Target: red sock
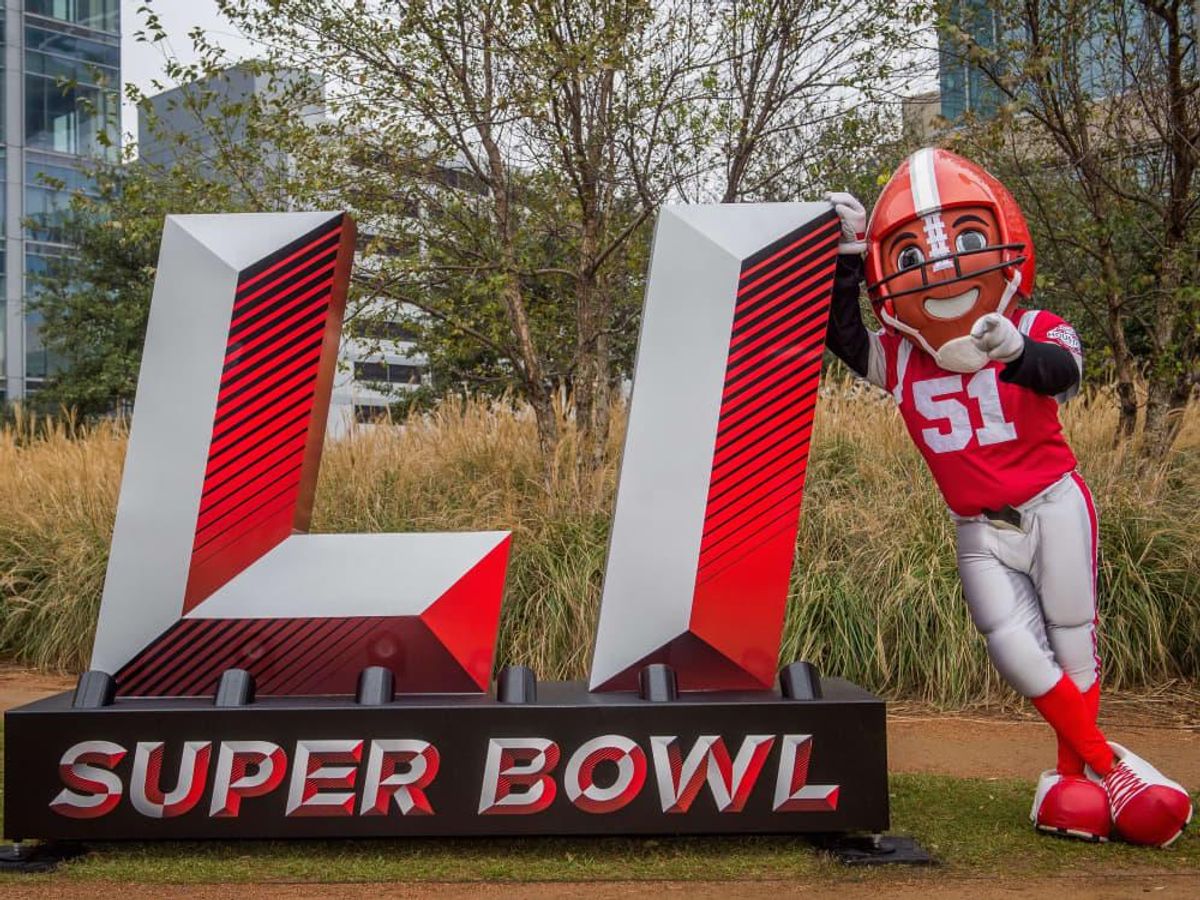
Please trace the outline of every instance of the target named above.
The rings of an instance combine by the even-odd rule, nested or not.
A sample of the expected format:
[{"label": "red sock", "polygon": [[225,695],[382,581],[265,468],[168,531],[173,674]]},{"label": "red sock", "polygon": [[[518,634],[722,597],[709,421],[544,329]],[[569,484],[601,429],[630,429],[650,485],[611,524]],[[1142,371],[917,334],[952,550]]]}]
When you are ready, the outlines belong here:
[{"label": "red sock", "polygon": [[[1060,734],[1056,732],[1058,744],[1058,757],[1057,770],[1060,775],[1082,776],[1084,772],[1085,761],[1072,747],[1070,743]],[[1089,688],[1082,695],[1087,707],[1090,721],[1096,723],[1100,700],[1099,678],[1097,678]]]},{"label": "red sock", "polygon": [[[1033,698],[1032,702],[1046,721],[1054,728],[1061,741],[1065,741],[1078,756],[1100,776],[1107,775],[1113,765],[1113,754],[1104,736],[1097,726],[1092,708],[1070,677],[1064,674],[1058,683],[1042,697]],[[1098,688],[1095,700],[1098,708]]]}]

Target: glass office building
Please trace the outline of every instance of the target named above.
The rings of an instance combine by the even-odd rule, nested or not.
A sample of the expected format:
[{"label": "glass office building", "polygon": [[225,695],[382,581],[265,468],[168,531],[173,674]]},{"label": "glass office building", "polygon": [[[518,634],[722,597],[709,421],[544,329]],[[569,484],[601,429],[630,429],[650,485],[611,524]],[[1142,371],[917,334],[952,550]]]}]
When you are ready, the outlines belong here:
[{"label": "glass office building", "polygon": [[83,163],[94,156],[116,157],[119,143],[120,65],[120,0],[5,0],[1,23],[5,62],[0,90],[0,162],[6,175],[0,204],[0,231],[4,240],[4,253],[0,257],[0,329],[0,390],[6,400],[19,400],[36,391],[57,363],[39,339],[39,318],[26,307],[35,286],[32,275],[44,270],[52,257],[71,252],[61,233],[59,218],[73,191],[88,188]]},{"label": "glass office building", "polygon": [[[940,40],[939,65],[939,83],[941,98],[941,116],[952,124],[959,122],[967,112],[986,118],[996,112],[1000,104],[1000,94],[992,81],[962,55],[958,48],[948,41],[944,33]],[[948,13],[951,22],[968,33],[982,47],[993,48],[1001,44],[1002,26],[996,13],[985,0],[959,0],[949,6]]]}]

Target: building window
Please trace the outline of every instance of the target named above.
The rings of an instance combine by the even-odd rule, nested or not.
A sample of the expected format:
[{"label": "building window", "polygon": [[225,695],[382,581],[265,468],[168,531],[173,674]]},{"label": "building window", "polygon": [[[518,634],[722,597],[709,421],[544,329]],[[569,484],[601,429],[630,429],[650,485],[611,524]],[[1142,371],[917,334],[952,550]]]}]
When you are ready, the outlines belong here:
[{"label": "building window", "polygon": [[391,421],[389,406],[375,404],[354,404],[354,417],[356,422],[360,424],[373,424]]},{"label": "building window", "polygon": [[423,367],[415,365],[380,362],[355,362],[354,367],[354,376],[356,380],[400,385],[420,385],[423,373]]},{"label": "building window", "polygon": [[26,74],[26,137],[28,146],[65,154],[116,157],[115,133],[117,102],[113,92],[79,84],[64,88],[50,78]]},{"label": "building window", "polygon": [[117,126],[120,49],[118,39],[104,37],[92,38],[54,28],[29,25],[25,28],[25,125],[27,145],[34,148],[76,155],[104,155],[115,159],[118,136]]},{"label": "building window", "polygon": [[415,326],[410,323],[402,321],[380,320],[364,320],[356,324],[355,331],[355,336],[365,340],[385,340],[397,342],[413,342],[419,337],[418,332]]},{"label": "building window", "polygon": [[29,152],[25,168],[25,192],[26,236],[33,240],[45,242],[64,243],[66,239],[63,227],[63,222],[70,207],[71,197],[78,192],[95,195],[95,181],[73,167],[61,165],[58,158]]},{"label": "building window", "polygon": [[[66,361],[58,354],[45,347],[41,334],[43,318],[40,312],[27,310],[25,315],[26,339],[26,377],[40,379],[52,376],[64,368]],[[55,260],[63,255],[63,249],[44,245],[26,245],[31,248],[25,255],[25,268],[26,274],[25,293],[26,301],[35,299],[42,289],[40,279],[49,274]]]},{"label": "building window", "polygon": [[119,32],[119,12],[120,0],[27,0],[26,12],[79,25],[92,29],[114,33]]}]

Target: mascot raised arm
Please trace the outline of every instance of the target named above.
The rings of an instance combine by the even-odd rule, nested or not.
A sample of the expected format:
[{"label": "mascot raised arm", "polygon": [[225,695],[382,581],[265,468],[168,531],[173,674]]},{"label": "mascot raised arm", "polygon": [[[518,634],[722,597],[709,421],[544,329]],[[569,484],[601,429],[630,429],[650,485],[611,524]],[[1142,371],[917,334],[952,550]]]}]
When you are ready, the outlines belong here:
[{"label": "mascot raised arm", "polygon": [[[993,176],[968,160],[943,149],[921,149],[902,163],[883,190],[868,223],[863,205],[846,193],[828,195],[842,220],[842,238],[828,337],[828,347],[859,375],[892,394],[909,433],[930,468],[956,526],[958,568],[972,620],[986,639],[990,660],[1009,685],[1031,701],[1058,736],[1058,761],[1039,780],[1030,817],[1039,830],[1104,841],[1113,830],[1130,842],[1166,846],[1179,835],[1193,813],[1188,793],[1129,750],[1108,741],[1096,724],[1100,699],[1096,585],[1097,518],[1093,501],[1062,431],[1057,408],[1078,390],[1082,373],[1082,346],[1072,326],[1050,311],[1026,308],[1034,285],[1035,255],[1027,224],[1013,197]],[[868,331],[859,312],[859,286],[863,279],[882,331]]]}]

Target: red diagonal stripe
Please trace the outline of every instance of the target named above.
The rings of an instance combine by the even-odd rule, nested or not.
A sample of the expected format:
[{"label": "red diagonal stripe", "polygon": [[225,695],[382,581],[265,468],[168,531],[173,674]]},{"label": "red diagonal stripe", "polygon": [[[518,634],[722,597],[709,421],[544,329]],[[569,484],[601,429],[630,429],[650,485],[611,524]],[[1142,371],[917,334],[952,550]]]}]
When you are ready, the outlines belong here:
[{"label": "red diagonal stripe", "polygon": [[828,239],[833,236],[835,229],[840,231],[840,224],[836,219],[831,221],[826,225],[804,231],[795,241],[766,259],[759,262],[741,272],[740,279],[743,281],[766,266],[770,265],[781,257],[792,252],[801,245],[811,240],[815,240],[819,244],[821,239]]},{"label": "red diagonal stripe", "polygon": [[[268,284],[263,286],[251,294],[240,298],[234,308],[231,323],[231,331],[237,328],[240,323],[260,312],[263,305],[252,301],[265,297],[269,298],[267,305],[278,302],[302,289],[306,285],[310,284],[316,279],[331,278],[337,262],[338,245],[334,243],[328,250],[296,267],[285,272]],[[278,289],[282,285],[316,263],[322,263],[294,284],[289,285],[283,290]]]},{"label": "red diagonal stripe", "polygon": [[239,294],[251,287],[267,276],[311,250],[324,241],[331,239],[336,235],[340,236],[342,228],[340,222],[332,228],[324,232],[302,247],[270,267],[250,278],[239,283],[237,290]]}]

